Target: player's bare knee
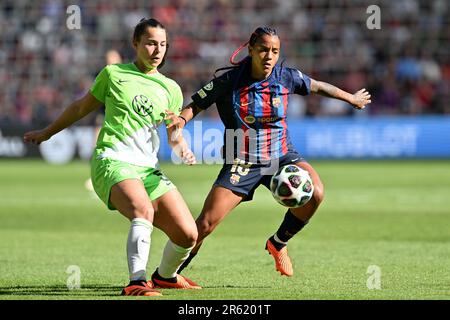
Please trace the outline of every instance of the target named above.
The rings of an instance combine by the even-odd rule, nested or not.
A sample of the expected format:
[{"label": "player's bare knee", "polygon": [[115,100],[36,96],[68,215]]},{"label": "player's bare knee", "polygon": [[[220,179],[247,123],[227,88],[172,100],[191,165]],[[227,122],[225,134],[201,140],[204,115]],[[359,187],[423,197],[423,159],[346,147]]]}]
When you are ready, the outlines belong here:
[{"label": "player's bare knee", "polygon": [[191,229],[187,230],[184,230],[171,237],[171,241],[180,246],[184,248],[190,248],[194,247],[197,242],[197,238],[198,234],[196,229]]},{"label": "player's bare knee", "polygon": [[132,204],[131,209],[131,214],[132,218],[140,218],[145,219],[149,221],[153,221],[154,211],[153,213],[153,208],[148,205],[144,204]]},{"label": "player's bare knee", "polygon": [[214,230],[215,226],[209,220],[205,219],[201,219],[196,222],[197,223],[198,235],[198,240],[202,240],[207,236]]},{"label": "player's bare knee", "polygon": [[195,246],[196,243],[198,238],[198,234],[197,230],[193,230],[187,233],[186,232],[184,243],[185,241],[185,247],[191,247]]},{"label": "player's bare knee", "polygon": [[185,238],[184,242],[186,243],[186,247],[194,247],[197,242],[198,236],[198,232],[197,227],[195,223],[193,223],[188,226],[190,227],[186,227],[184,234],[185,234]]}]

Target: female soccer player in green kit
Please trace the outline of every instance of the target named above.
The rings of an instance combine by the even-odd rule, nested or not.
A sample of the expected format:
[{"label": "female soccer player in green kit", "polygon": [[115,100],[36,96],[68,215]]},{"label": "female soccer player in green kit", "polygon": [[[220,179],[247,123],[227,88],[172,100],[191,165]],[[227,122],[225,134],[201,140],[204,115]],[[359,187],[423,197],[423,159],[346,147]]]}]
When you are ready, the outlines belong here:
[{"label": "female soccer player in green kit", "polygon": [[[135,28],[133,36],[133,46],[136,51],[136,59],[135,63],[108,65],[99,73],[90,91],[82,98],[74,102],[52,123],[44,129],[25,133],[24,141],[39,144],[105,104],[105,118],[91,162],[91,173],[94,189],[101,200],[112,210],[117,210],[131,222],[127,243],[127,253],[130,282],[122,291],[122,295],[142,296],[157,296],[162,294],[156,288],[200,289],[193,281],[175,273],[179,267],[188,256],[197,239],[197,229],[193,218],[184,200],[173,184],[158,168],[157,154],[160,143],[157,128],[163,121],[168,125],[167,115],[179,114],[182,106],[182,91],[177,83],[161,74],[158,70],[164,65],[168,45],[165,27],[155,19],[142,19]],[[147,281],[146,271],[153,225],[167,233],[169,240],[165,247],[160,265],[152,276],[152,281]],[[174,127],[167,129],[169,143],[176,154],[188,165],[195,164],[195,158],[182,136],[176,133]]]}]

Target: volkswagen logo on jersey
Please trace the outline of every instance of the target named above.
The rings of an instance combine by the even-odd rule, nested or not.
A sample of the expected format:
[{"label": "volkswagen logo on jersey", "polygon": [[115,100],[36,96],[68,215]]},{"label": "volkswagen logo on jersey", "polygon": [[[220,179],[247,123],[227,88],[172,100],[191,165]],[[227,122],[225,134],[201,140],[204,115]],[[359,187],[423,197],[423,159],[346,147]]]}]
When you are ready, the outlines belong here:
[{"label": "volkswagen logo on jersey", "polygon": [[153,110],[153,106],[150,100],[147,96],[143,95],[136,95],[133,100],[132,102],[132,106],[135,112],[136,112],[142,116],[145,117],[151,114],[152,110]]}]

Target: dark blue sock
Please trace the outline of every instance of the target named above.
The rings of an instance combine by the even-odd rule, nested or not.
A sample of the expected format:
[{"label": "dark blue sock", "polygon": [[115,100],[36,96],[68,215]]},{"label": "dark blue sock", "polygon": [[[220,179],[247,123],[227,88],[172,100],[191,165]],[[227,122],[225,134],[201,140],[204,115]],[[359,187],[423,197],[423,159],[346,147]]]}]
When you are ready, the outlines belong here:
[{"label": "dark blue sock", "polygon": [[276,233],[277,236],[281,241],[286,242],[290,239],[302,229],[307,223],[294,216],[290,210],[288,210],[285,215],[284,219]]},{"label": "dark blue sock", "polygon": [[193,258],[195,257],[197,253],[193,253],[191,252],[188,257],[179,268],[177,271],[178,274],[181,274],[182,270],[188,266]]}]

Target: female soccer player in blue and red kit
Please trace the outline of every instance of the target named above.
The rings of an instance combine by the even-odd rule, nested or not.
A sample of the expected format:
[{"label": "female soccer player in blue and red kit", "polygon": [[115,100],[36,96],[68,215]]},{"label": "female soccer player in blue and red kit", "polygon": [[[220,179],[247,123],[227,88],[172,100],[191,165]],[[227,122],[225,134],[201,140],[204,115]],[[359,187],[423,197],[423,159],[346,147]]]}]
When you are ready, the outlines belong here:
[{"label": "female soccer player in blue and red kit", "polygon": [[[371,102],[369,94],[364,88],[353,95],[330,84],[312,79],[298,70],[278,64],[280,52],[280,40],[275,30],[268,27],[259,27],[252,34],[249,41],[236,51],[230,59],[236,66],[208,83],[192,96],[192,102],[184,109],[179,117],[172,115],[173,119],[172,125],[176,125],[180,129],[201,111],[216,103],[220,117],[225,126],[223,157],[225,162],[213,186],[206,199],[201,213],[196,222],[198,230],[198,241],[190,256],[180,268],[178,272],[187,266],[198,251],[203,241],[231,211],[241,202],[251,200],[255,189],[261,184],[269,188],[271,177],[279,167],[289,164],[294,164],[308,171],[314,183],[314,193],[312,199],[301,208],[289,208],[277,232],[266,241],[266,248],[275,260],[276,269],[283,275],[292,276],[293,270],[286,246],[287,242],[305,226],[316,211],[323,199],[324,189],[319,176],[312,166],[295,150],[290,142],[286,120],[288,104],[288,95],[293,94],[307,95],[312,92],[328,97],[344,100],[357,109],[362,109]],[[238,64],[233,62],[234,56],[248,44],[248,56]]]}]

